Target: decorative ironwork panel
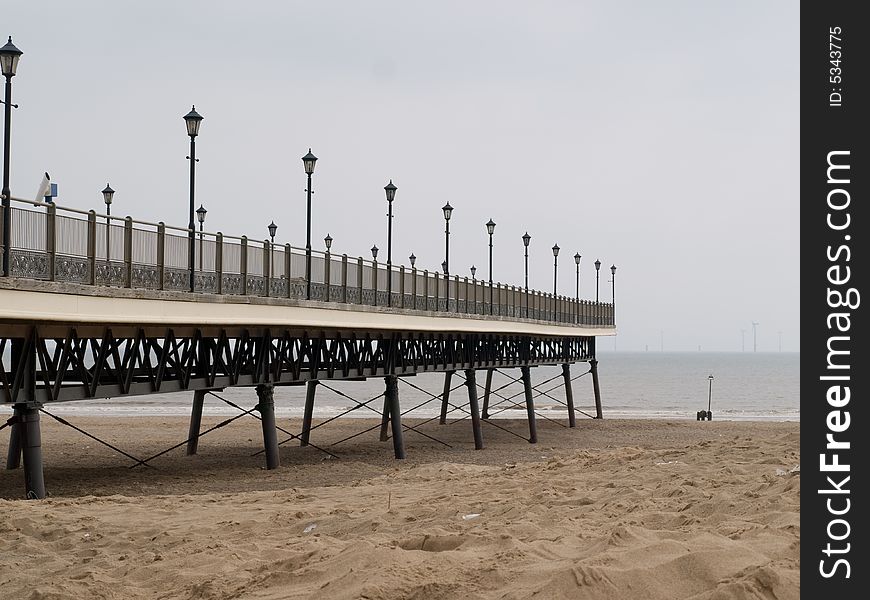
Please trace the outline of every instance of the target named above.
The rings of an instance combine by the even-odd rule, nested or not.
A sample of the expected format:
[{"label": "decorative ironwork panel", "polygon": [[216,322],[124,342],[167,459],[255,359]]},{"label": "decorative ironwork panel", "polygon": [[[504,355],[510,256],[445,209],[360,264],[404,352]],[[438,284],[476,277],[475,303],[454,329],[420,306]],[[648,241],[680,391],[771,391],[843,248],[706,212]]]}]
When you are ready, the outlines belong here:
[{"label": "decorative ironwork panel", "polygon": [[217,274],[208,272],[204,273],[200,272],[195,274],[195,291],[205,293],[217,293],[218,287],[218,278]]},{"label": "decorative ironwork panel", "polygon": [[222,289],[222,293],[228,295],[240,295],[243,291],[243,280],[241,274],[223,274],[221,279]]},{"label": "decorative ironwork panel", "polygon": [[39,252],[32,252],[14,249],[10,253],[10,271],[13,276],[35,279],[49,279],[48,264],[48,258],[46,254]]},{"label": "decorative ironwork panel", "polygon": [[275,297],[282,297],[282,298],[287,296],[287,280],[284,278],[277,279],[270,279],[270,296]]},{"label": "decorative ironwork panel", "polygon": [[96,264],[96,282],[99,285],[114,286],[124,286],[126,282],[126,266],[122,263],[99,261]]},{"label": "decorative ironwork panel", "polygon": [[343,302],[343,288],[339,286],[330,286],[329,291],[329,300],[333,302]]},{"label": "decorative ironwork panel", "polygon": [[261,276],[253,276],[249,275],[247,278],[247,295],[264,296],[265,292],[266,279]]},{"label": "decorative ironwork panel", "polygon": [[158,270],[156,266],[135,265],[132,265],[131,282],[131,286],[135,288],[157,289],[159,286]]},{"label": "decorative ironwork panel", "polygon": [[61,281],[87,284],[90,279],[89,260],[85,258],[81,258],[62,256],[57,256],[55,260],[55,280]]},{"label": "decorative ironwork panel", "polygon": [[164,289],[180,291],[189,290],[190,284],[190,272],[191,271],[173,268],[164,268]]},{"label": "decorative ironwork panel", "polygon": [[294,280],[289,283],[290,287],[290,297],[297,299],[306,299],[306,285],[304,281]]},{"label": "decorative ironwork panel", "polygon": [[380,289],[377,293],[377,305],[382,306],[387,306],[388,302],[388,297],[386,291],[380,291]]},{"label": "decorative ironwork panel", "polygon": [[347,302],[353,304],[360,304],[361,301],[360,296],[359,289],[355,287],[348,287],[347,290]]},{"label": "decorative ironwork panel", "polygon": [[311,282],[311,299],[316,300],[321,300],[321,301],[326,299],[326,293],[325,284],[317,283]]}]

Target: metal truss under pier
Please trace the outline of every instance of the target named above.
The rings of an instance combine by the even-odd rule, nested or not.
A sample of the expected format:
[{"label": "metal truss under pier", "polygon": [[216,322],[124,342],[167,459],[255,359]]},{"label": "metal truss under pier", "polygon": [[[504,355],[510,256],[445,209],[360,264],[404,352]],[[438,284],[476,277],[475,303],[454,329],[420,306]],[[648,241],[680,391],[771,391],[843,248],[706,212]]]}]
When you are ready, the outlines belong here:
[{"label": "metal truss under pier", "polygon": [[[230,300],[203,295],[190,302],[165,292],[125,292],[118,290],[84,294],[68,285],[58,289],[0,289],[0,403],[13,407],[13,417],[0,426],[10,429],[7,468],[17,468],[23,458],[27,498],[45,497],[39,416],[53,403],[95,398],[119,398],[148,394],[195,391],[188,451],[198,436],[205,391],[235,386],[256,386],[258,405],[243,414],[258,413],[262,424],[266,467],[272,469],[279,465],[277,430],[274,409],[273,390],[275,385],[309,385],[300,440],[309,441],[316,383],[382,377],[385,383],[381,438],[386,439],[389,426],[397,459],[405,457],[397,379],[427,372],[445,373],[445,390],[442,396],[442,424],[448,405],[451,375],[463,376],[468,390],[468,406],[462,409],[471,419],[476,449],[484,448],[480,422],[487,422],[491,374],[495,369],[521,369],[531,442],[537,441],[530,366],[562,365],[570,424],[574,425],[570,370],[572,363],[589,362],[594,387],[597,418],[601,417],[595,345],[596,336],[615,334],[614,326],[562,325],[525,320],[460,315],[436,316],[412,310],[369,307],[337,309],[325,303],[253,298]],[[487,371],[482,416],[478,404],[476,370]]]}]

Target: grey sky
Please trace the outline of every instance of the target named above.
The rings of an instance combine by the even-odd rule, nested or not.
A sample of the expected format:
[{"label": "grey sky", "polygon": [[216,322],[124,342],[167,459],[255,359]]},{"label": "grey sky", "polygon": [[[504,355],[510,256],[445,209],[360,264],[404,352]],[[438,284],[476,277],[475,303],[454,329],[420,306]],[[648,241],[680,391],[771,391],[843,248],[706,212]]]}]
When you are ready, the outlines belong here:
[{"label": "grey sky", "polygon": [[618,350],[658,350],[662,330],[667,350],[740,350],[742,328],[751,350],[751,321],[759,321],[759,350],[776,350],[781,330],[783,351],[799,349],[799,11],[795,2],[223,2],[151,2],[15,2],[4,8],[3,29],[23,52],[14,88],[12,193],[32,198],[44,170],[60,185],[59,204],[103,210],[100,192],[108,180],[116,191],[113,213],[184,226],[187,221],[188,140],[181,117],[194,105],[205,118],[198,140],[197,202],[207,206],[207,230],[264,238],[271,218],[278,224],[279,241],[304,246],[304,175],[300,158],[311,147],[317,156],[312,236],[317,249],[328,232],[335,238],[333,251],[367,256],[372,243],[386,249],[385,185],[391,177],[399,189],[394,206],[394,264],[415,252],[422,266],[437,269],[443,259],[443,221],[440,208],[448,199],[455,209],[451,223],[451,272],[465,275],[473,262],[487,278],[487,219],[496,221],[494,279],[522,283],[522,233],[531,233],[530,284],[551,291],[554,242],[560,244],[559,293],[574,295],[574,252],[581,252],[581,296],[594,297],[594,260],[601,258],[601,297],[610,300],[609,265],[617,264]]}]

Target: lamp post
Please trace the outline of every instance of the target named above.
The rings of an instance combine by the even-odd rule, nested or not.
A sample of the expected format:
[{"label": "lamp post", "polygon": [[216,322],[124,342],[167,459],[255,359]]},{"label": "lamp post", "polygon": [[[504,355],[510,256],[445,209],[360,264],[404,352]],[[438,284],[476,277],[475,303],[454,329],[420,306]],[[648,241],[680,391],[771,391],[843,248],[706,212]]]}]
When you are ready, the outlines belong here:
[{"label": "lamp post", "polygon": [[307,194],[306,229],[306,299],[311,299],[311,209],[312,183],[312,177],[317,159],[312,153],[310,147],[308,153],[302,157],[304,168],[308,181],[306,190]]},{"label": "lamp post", "polygon": [[113,199],[114,191],[107,182],[106,188],[102,192],[103,198],[106,205],[106,212],[107,216],[106,221],[106,260],[108,265],[110,261],[110,212]]},{"label": "lamp post", "polygon": [[11,221],[10,161],[11,125],[11,108],[18,105],[12,105],[12,88],[11,79],[16,73],[18,62],[22,53],[12,42],[10,35],[8,41],[0,50],[0,68],[5,79],[4,120],[4,147],[2,197],[3,223],[2,241],[3,245],[3,274],[8,276],[10,271]]},{"label": "lamp post", "polygon": [[391,269],[392,265],[391,258],[391,243],[392,221],[392,203],[394,199],[397,188],[390,179],[388,184],[384,188],[388,205],[388,233],[387,276],[387,306],[391,306],[392,273]]},{"label": "lamp post", "polygon": [[615,275],[617,268],[614,264],[610,268],[612,276],[611,280],[612,286],[612,303],[615,307]]},{"label": "lamp post", "polygon": [[186,124],[187,133],[190,138],[190,153],[187,158],[190,162],[189,195],[189,222],[188,226],[189,240],[188,250],[189,256],[189,291],[194,292],[194,265],[195,243],[195,229],[194,220],[195,206],[194,202],[195,194],[195,163],[199,161],[195,156],[195,141],[203,118],[195,109],[193,105],[191,111],[183,117]]},{"label": "lamp post", "polygon": [[203,267],[203,230],[204,222],[206,217],[207,211],[201,204],[200,206],[196,211],[197,217],[199,224],[199,270],[202,271]]},{"label": "lamp post", "polygon": [[580,268],[581,256],[578,251],[574,256],[575,263],[576,267],[575,300],[575,322],[578,320],[580,307],[579,302],[579,294],[580,272]]},{"label": "lamp post", "polygon": [[711,406],[712,392],[712,385],[714,378],[712,374],[708,376],[709,386],[708,397],[708,401],[707,420],[712,420]]},{"label": "lamp post", "polygon": [[446,260],[441,262],[442,272],[444,273],[445,277],[446,278],[448,271],[448,265]]},{"label": "lamp post", "polygon": [[601,260],[596,260],[594,264],[596,271],[596,293],[595,298],[597,303],[599,300],[599,273],[601,264]]},{"label": "lamp post", "polygon": [[528,277],[528,249],[531,238],[527,231],[522,237],[524,245],[524,287],[526,302],[526,319],[529,315]]},{"label": "lamp post", "polygon": [[557,299],[557,276],[558,256],[560,249],[557,243],[552,248],[554,259],[554,284],[553,299],[554,313],[554,321],[558,319],[557,308],[558,304]]},{"label": "lamp post", "polygon": [[444,271],[446,286],[446,297],[449,305],[449,293],[450,289],[449,270],[449,236],[450,232],[449,227],[449,223],[453,209],[453,208],[448,201],[442,208],[443,215],[445,220],[445,250]]},{"label": "lamp post", "polygon": [[269,251],[269,274],[270,278],[273,277],[274,245],[275,236],[277,231],[277,226],[272,220],[267,227],[271,240]]},{"label": "lamp post", "polygon": [[470,271],[472,275],[473,283],[476,283],[476,272],[477,270],[475,266],[473,264],[470,268]]},{"label": "lamp post", "polygon": [[497,224],[490,219],[486,224],[489,237],[489,277],[490,299],[490,315],[494,314],[493,303],[493,289],[492,266],[493,233]]},{"label": "lamp post", "polygon": [[328,255],[330,252],[331,247],[333,240],[333,239],[328,233],[327,235],[324,239],[324,241],[327,253]]},{"label": "lamp post", "polygon": [[378,254],[379,250],[377,246],[373,245],[372,249],[371,247],[371,253],[373,258],[376,262]]},{"label": "lamp post", "polygon": [[412,253],[409,257],[409,261],[412,268],[412,270],[415,266],[416,260],[417,257]]}]

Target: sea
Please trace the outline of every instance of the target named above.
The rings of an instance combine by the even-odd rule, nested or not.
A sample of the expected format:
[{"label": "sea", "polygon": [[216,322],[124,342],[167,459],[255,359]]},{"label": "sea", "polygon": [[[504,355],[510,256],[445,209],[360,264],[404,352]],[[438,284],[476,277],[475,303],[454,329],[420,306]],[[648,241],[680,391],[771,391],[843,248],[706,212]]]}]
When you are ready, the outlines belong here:
[{"label": "sea", "polygon": [[[633,352],[599,352],[599,375],[604,418],[695,419],[698,411],[710,407],[714,420],[800,421],[799,353]],[[45,408],[58,415],[157,416],[186,415],[191,411],[192,391],[125,398],[84,400],[51,405]],[[327,418],[345,413],[349,417],[377,417],[383,405],[384,381],[380,378],[371,378],[365,381],[320,383],[316,392],[315,419]],[[407,416],[426,418],[439,415],[444,373],[425,373],[399,379],[400,404]],[[543,417],[562,419],[566,415],[564,386],[560,367],[538,367],[531,370],[532,382],[536,389],[535,407]],[[519,369],[509,369],[494,373],[490,411],[492,418],[525,418],[523,386],[514,379],[519,377]],[[257,404],[256,391],[250,387],[237,387],[207,395],[203,411],[205,415],[230,416],[240,412],[226,401],[248,410]],[[576,363],[572,368],[574,402],[580,417],[594,415],[593,386],[587,363]],[[302,415],[306,386],[277,386],[275,390],[276,416],[297,417]],[[467,391],[460,371],[453,377],[450,403],[460,407],[452,411],[451,416],[464,416],[462,410],[467,404]],[[485,371],[477,371],[477,384],[482,387],[485,381]],[[482,403],[484,390],[480,387],[478,395]]]}]

